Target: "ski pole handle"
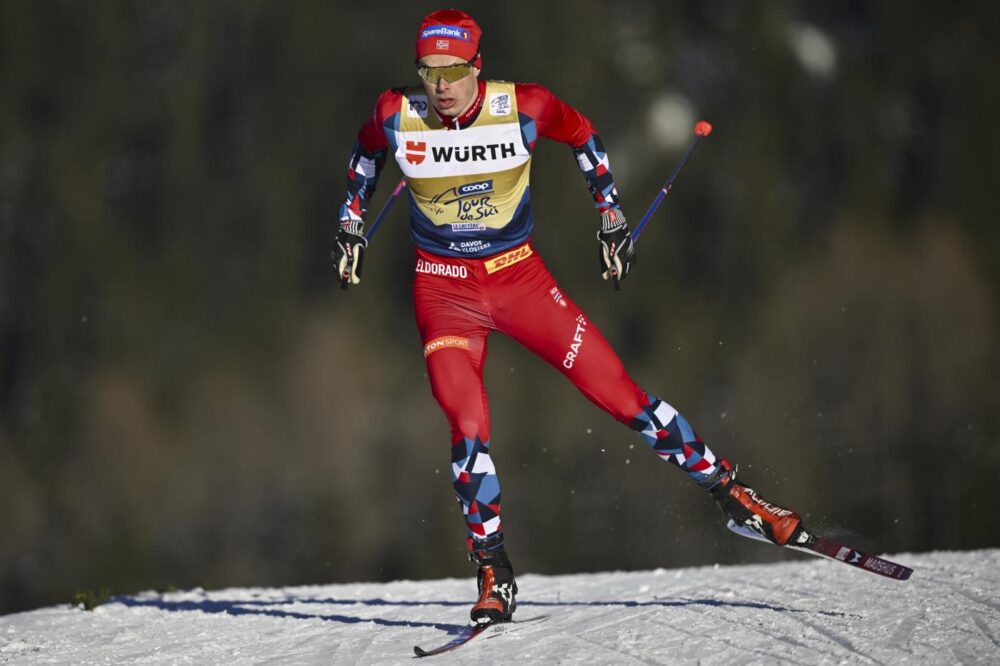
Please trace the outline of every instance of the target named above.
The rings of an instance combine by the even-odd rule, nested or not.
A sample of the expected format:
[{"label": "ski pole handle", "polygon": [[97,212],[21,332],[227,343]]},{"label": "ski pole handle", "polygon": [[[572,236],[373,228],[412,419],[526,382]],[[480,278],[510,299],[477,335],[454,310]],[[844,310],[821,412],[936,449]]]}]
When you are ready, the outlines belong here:
[{"label": "ski pole handle", "polygon": [[[397,185],[390,196],[381,209],[372,225],[369,229],[365,236],[366,241],[371,239],[386,215],[406,184],[405,177]],[[349,273],[346,269],[344,273],[341,277],[341,290],[347,290],[350,283],[350,277]]]},{"label": "ski pole handle", "polygon": [[655,211],[669,192],[675,179],[692,154],[702,138],[709,136],[712,130],[712,125],[703,119],[697,122],[694,129],[695,137],[690,145],[673,170],[671,174],[630,236],[635,242]]}]

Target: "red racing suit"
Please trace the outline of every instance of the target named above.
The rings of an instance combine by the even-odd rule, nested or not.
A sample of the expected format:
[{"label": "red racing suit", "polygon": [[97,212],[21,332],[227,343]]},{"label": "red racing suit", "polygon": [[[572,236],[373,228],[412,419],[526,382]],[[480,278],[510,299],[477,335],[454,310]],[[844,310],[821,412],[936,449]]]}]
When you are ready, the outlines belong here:
[{"label": "red racing suit", "polygon": [[533,224],[529,182],[531,154],[539,137],[547,137],[571,146],[600,212],[619,207],[618,196],[601,142],[588,119],[540,85],[479,81],[478,94],[469,109],[458,118],[442,118],[436,113],[422,88],[394,89],[382,93],[371,117],[361,128],[349,168],[347,197],[341,211],[342,222],[362,220],[389,151],[407,177],[412,237],[416,250],[413,299],[433,394],[446,414],[451,427],[453,481],[472,539],[491,548],[502,542],[499,482],[490,456],[489,409],[482,375],[490,331],[508,334],[564,374],[586,397],[620,421],[640,432],[652,448],[699,480],[715,471],[715,459],[683,418],[670,406],[638,388],[603,335],[556,283],[529,241]]}]

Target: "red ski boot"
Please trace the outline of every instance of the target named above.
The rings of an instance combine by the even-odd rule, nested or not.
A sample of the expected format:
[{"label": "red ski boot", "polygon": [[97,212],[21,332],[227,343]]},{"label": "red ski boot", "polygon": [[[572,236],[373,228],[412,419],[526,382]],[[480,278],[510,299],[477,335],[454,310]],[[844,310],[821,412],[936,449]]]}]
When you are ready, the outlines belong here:
[{"label": "red ski boot", "polygon": [[719,471],[712,475],[704,485],[714,498],[724,513],[732,519],[736,524],[746,526],[777,545],[784,545],[790,542],[801,528],[801,517],[793,511],[768,502],[751,488],[736,480],[736,470],[727,459],[720,459],[719,464]]},{"label": "red ski boot", "polygon": [[494,551],[472,550],[469,558],[479,566],[478,578],[479,599],[470,612],[472,621],[477,624],[489,624],[509,621],[516,608],[517,585],[514,579],[514,572],[506,553],[502,547]]}]

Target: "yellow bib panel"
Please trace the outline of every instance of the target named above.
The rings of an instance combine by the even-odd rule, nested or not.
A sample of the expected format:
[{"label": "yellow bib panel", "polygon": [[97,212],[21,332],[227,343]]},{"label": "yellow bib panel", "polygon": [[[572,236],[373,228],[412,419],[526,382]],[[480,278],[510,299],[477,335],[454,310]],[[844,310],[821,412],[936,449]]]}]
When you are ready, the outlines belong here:
[{"label": "yellow bib panel", "polygon": [[531,152],[526,144],[518,114],[514,84],[501,81],[487,81],[481,110],[471,125],[461,129],[446,128],[441,122],[422,88],[410,88],[405,91],[394,142],[394,156],[408,182],[413,236],[417,245],[436,253],[455,256],[484,256],[496,253],[524,241],[532,228],[528,194]]}]

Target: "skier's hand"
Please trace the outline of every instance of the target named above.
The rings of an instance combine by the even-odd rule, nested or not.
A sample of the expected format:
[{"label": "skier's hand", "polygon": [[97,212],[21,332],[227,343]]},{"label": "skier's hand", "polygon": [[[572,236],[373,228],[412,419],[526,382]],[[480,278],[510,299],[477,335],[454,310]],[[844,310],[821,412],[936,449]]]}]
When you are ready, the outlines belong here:
[{"label": "skier's hand", "polygon": [[632,266],[636,263],[636,254],[625,216],[620,210],[612,209],[602,215],[602,228],[597,235],[600,245],[599,259],[602,276],[605,280],[612,279],[617,290],[619,281],[625,279]]},{"label": "skier's hand", "polygon": [[337,235],[335,245],[331,254],[331,258],[340,278],[342,289],[347,289],[350,284],[359,284],[364,255],[367,247],[367,241],[362,232],[362,223],[358,221],[352,222],[343,222]]}]

